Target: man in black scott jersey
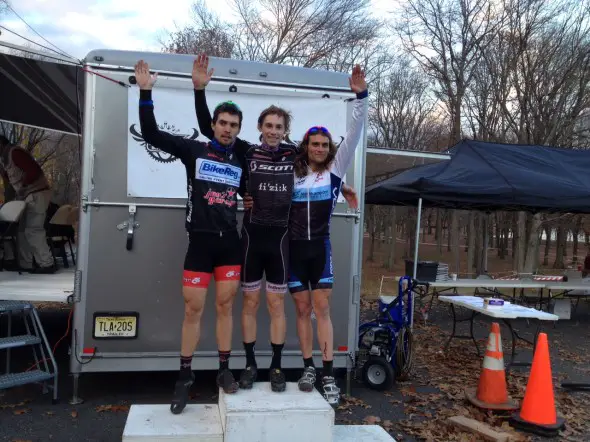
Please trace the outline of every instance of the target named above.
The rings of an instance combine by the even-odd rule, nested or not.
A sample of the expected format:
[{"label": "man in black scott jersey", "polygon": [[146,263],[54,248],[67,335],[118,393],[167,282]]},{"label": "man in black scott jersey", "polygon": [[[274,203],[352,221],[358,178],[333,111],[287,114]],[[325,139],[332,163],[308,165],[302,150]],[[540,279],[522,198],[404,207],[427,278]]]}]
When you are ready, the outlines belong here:
[{"label": "man in black scott jersey", "polygon": [[[262,145],[254,145],[237,137],[233,151],[245,161],[243,185],[253,198],[253,206],[245,211],[242,232],[243,257],[242,272],[242,290],[245,296],[242,314],[242,326],[244,346],[246,353],[246,368],[240,375],[240,387],[246,389],[251,388],[257,376],[257,366],[254,351],[256,336],[256,316],[259,304],[262,277],[266,275],[266,291],[267,305],[271,319],[270,330],[272,357],[270,368],[271,387],[273,391],[284,391],[286,383],[281,367],[281,355],[285,340],[286,330],[284,299],[288,280],[289,240],[287,232],[292,201],[294,161],[298,151],[295,145],[281,143],[290,128],[291,117],[287,111],[275,106],[270,106],[262,112],[258,119],[258,127],[262,136]],[[208,70],[208,57],[203,54],[198,56],[193,65],[193,79],[196,113],[202,134],[211,139],[215,135],[211,129],[211,120],[204,91],[215,70]],[[345,187],[343,193],[351,205],[357,196],[351,188]]]},{"label": "man in black scott jersey", "polygon": [[150,75],[148,64],[140,60],[135,67],[135,76],[140,89],[139,116],[142,136],[145,142],[180,159],[186,169],[188,195],[185,226],[189,237],[189,243],[185,258],[183,277],[183,295],[185,303],[185,312],[182,329],[179,378],[176,383],[171,408],[172,413],[179,414],[185,408],[190,387],[194,381],[191,365],[200,335],[200,321],[210,280],[213,273],[216,285],[217,333],[219,360],[218,386],[228,393],[235,393],[239,388],[228,366],[231,349],[232,329],[232,305],[238,288],[241,270],[240,238],[237,229],[237,195],[242,173],[242,163],[232,148],[241,127],[242,115],[235,105],[226,104],[216,109],[212,125],[214,139],[209,143],[185,139],[159,130],[155,119],[152,89],[158,74]]}]

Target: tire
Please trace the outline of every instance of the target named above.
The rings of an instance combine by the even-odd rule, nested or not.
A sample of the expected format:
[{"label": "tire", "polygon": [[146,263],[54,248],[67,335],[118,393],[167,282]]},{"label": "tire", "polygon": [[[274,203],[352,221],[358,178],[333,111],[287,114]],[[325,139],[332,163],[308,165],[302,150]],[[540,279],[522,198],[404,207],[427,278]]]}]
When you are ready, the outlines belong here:
[{"label": "tire", "polygon": [[391,388],[394,382],[395,376],[394,371],[390,363],[388,363],[384,357],[375,357],[373,356],[367,361],[363,367],[363,379],[364,383],[374,390],[381,391],[386,390]]}]

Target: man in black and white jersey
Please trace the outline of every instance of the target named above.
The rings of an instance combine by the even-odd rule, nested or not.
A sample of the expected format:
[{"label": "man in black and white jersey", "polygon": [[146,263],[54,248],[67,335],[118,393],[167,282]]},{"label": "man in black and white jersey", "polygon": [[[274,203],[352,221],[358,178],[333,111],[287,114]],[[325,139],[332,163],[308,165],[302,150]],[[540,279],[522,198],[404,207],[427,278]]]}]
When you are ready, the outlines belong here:
[{"label": "man in black and white jersey", "polygon": [[[242,186],[253,198],[253,206],[245,211],[242,232],[242,241],[244,256],[242,267],[242,290],[244,294],[244,305],[242,315],[242,326],[244,346],[246,353],[246,368],[240,376],[240,387],[246,389],[251,388],[257,376],[257,366],[254,350],[256,338],[256,318],[259,302],[262,277],[266,275],[266,299],[271,319],[270,330],[272,357],[270,368],[270,383],[273,391],[284,391],[286,386],[285,377],[281,369],[281,356],[286,334],[286,324],[284,308],[284,296],[287,290],[289,261],[289,240],[287,232],[292,201],[294,164],[298,149],[295,145],[283,143],[284,136],[290,131],[291,115],[281,107],[269,106],[258,117],[258,128],[261,133],[262,142],[259,146],[237,138],[234,147],[236,154],[244,160],[245,165]],[[205,95],[205,89],[215,70],[208,70],[208,57],[203,54],[198,56],[193,65],[193,80],[196,112],[201,132],[205,137],[212,138],[211,119]],[[345,187],[343,193],[351,205],[357,196],[351,188]]]}]

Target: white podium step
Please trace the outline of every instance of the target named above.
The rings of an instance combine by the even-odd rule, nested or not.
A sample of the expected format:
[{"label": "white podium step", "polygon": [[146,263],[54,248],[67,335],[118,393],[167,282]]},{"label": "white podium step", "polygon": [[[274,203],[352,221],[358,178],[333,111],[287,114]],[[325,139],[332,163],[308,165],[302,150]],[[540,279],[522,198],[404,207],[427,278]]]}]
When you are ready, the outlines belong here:
[{"label": "white podium step", "polygon": [[220,418],[218,405],[214,404],[201,405],[197,404],[188,404],[181,414],[175,415],[171,413],[169,404],[155,404],[151,405],[132,405],[129,412],[123,434],[122,442],[140,441],[145,442],[160,442],[170,440],[181,442],[224,442],[224,438]]},{"label": "white podium step", "polygon": [[388,432],[379,425],[335,425],[333,432],[333,442],[354,442],[358,441],[367,442],[396,442],[394,438],[390,436]]},{"label": "white podium step", "polygon": [[240,390],[234,394],[226,394],[220,389],[219,402],[219,409],[224,435],[224,442],[305,442],[332,441],[332,436],[334,425],[334,411],[317,390],[307,393],[299,391],[296,382],[287,383],[286,392],[276,393],[271,391],[270,383],[256,382],[251,390]]}]

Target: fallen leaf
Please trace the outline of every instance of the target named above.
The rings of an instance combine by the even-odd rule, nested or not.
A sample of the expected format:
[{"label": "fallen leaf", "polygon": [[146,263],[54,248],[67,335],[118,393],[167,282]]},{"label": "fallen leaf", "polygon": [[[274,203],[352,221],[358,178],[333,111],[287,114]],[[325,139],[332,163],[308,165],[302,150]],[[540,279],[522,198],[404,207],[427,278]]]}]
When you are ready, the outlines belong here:
[{"label": "fallen leaf", "polygon": [[53,411],[47,411],[45,414],[49,416],[51,416],[55,414]]},{"label": "fallen leaf", "polygon": [[28,409],[16,409],[18,410],[14,410],[13,413],[15,415],[20,415],[28,413],[28,412],[32,410]]},{"label": "fallen leaf", "polygon": [[77,418],[78,416],[78,412],[74,410],[74,411],[71,412],[72,419],[73,418]]},{"label": "fallen leaf", "polygon": [[362,420],[365,422],[370,425],[373,425],[378,423],[381,422],[381,418],[377,416],[367,416]]},{"label": "fallen leaf", "polygon": [[96,411],[99,412],[107,412],[105,411],[114,412],[125,412],[129,411],[130,406],[124,405],[104,405],[96,407]]},{"label": "fallen leaf", "polygon": [[33,442],[30,440],[14,439],[13,439],[12,438],[11,442]]}]

